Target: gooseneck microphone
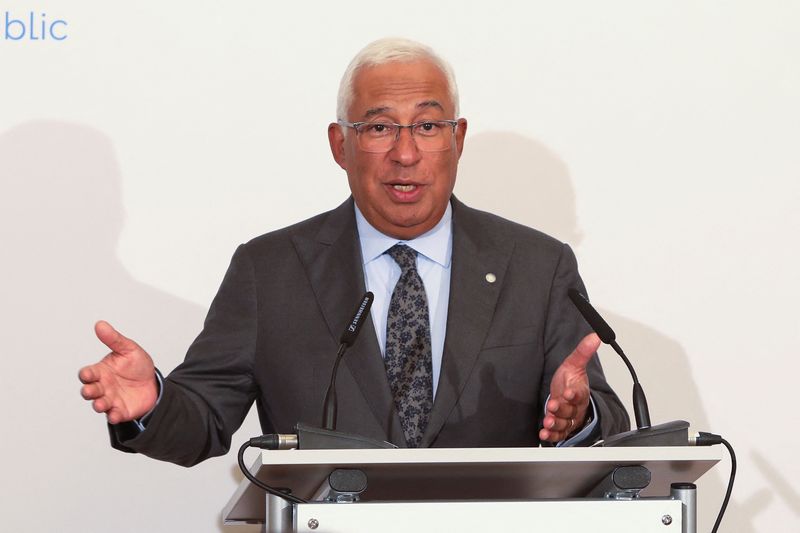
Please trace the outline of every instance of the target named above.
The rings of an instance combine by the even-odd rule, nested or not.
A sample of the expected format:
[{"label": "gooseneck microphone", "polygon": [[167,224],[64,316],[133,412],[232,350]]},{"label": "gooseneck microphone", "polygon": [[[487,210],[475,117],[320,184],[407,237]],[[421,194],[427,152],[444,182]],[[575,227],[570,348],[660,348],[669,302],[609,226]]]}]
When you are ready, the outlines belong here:
[{"label": "gooseneck microphone", "polygon": [[616,341],[616,335],[614,331],[580,292],[575,289],[568,289],[568,296],[581,314],[603,343],[610,345],[620,356],[629,370],[633,380],[633,406],[637,429],[643,429],[651,426],[648,404],[644,392],[637,375],[630,361]]},{"label": "gooseneck microphone", "polygon": [[637,428],[636,430],[614,435],[604,440],[603,446],[685,446],[688,442],[688,422],[680,420],[657,425],[651,426],[649,411],[646,398],[633,366],[616,341],[616,336],[613,330],[593,307],[585,296],[574,288],[568,290],[568,295],[578,310],[603,343],[610,345],[622,358],[634,381],[633,390],[633,406]]},{"label": "gooseneck microphone", "polygon": [[[353,345],[369,313],[374,297],[373,292],[365,292],[353,316],[340,337],[340,344],[333,367],[331,378],[324,402],[323,428],[318,428],[298,422],[295,426],[295,434],[270,434],[250,439],[241,446],[238,455],[238,464],[243,474],[255,485],[269,493],[294,503],[305,503],[307,501],[292,494],[290,489],[269,486],[256,478],[247,468],[244,462],[244,452],[249,446],[272,450],[299,449],[342,449],[397,448],[393,444],[353,434],[335,431],[336,426],[337,404],[335,387],[338,366],[347,348]],[[345,479],[350,479],[355,474],[360,474],[357,479],[367,483],[363,473],[357,470],[337,469],[331,475],[338,473],[343,474]],[[335,485],[331,484],[332,491]]]},{"label": "gooseneck microphone", "polygon": [[323,423],[323,429],[332,431],[336,429],[337,410],[336,385],[336,379],[339,365],[347,348],[351,346],[355,341],[369,313],[374,298],[374,294],[368,291],[363,296],[351,320],[343,332],[340,338],[340,344],[333,367],[330,382],[326,394],[324,402]]},{"label": "gooseneck microphone", "polygon": [[575,289],[569,289],[567,294],[587,322],[604,343],[609,344],[620,355],[630,372],[634,381],[633,400],[637,429],[608,437],[602,443],[603,447],[620,446],[673,446],[698,445],[707,446],[715,444],[723,444],[731,455],[731,472],[726,493],[712,531],[717,532],[731,496],[737,467],[736,455],[730,443],[719,435],[701,432],[690,439],[688,435],[689,422],[678,420],[652,426],[650,424],[649,411],[643,390],[631,363],[616,342],[616,335],[612,329],[593,307],[585,296]]},{"label": "gooseneck microphone", "polygon": [[268,449],[358,449],[397,448],[394,444],[351,433],[336,431],[337,419],[337,408],[336,381],[339,366],[347,349],[354,344],[364,323],[366,322],[374,297],[373,292],[365,292],[340,338],[340,345],[332,369],[330,382],[324,399],[322,428],[297,421],[294,434],[270,434],[250,439],[250,445]]}]

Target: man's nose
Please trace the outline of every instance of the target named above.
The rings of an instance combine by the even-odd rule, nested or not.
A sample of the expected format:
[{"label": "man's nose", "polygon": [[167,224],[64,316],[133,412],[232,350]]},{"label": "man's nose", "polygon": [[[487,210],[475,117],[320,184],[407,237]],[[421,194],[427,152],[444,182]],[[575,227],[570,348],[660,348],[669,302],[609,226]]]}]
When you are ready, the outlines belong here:
[{"label": "man's nose", "polygon": [[404,166],[409,166],[415,164],[421,159],[421,155],[411,131],[411,128],[401,128],[397,140],[390,153],[393,160]]}]

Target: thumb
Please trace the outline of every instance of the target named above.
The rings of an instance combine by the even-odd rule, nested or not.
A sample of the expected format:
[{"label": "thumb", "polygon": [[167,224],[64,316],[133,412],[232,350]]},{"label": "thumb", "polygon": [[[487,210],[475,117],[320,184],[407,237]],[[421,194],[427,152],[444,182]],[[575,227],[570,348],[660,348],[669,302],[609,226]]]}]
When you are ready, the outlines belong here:
[{"label": "thumb", "polygon": [[584,337],[572,353],[565,359],[564,363],[567,364],[583,368],[587,365],[601,344],[601,340],[596,333],[591,333]]},{"label": "thumb", "polygon": [[129,353],[139,348],[138,344],[123,335],[113,328],[108,322],[102,320],[95,323],[95,332],[98,339],[114,352],[121,354]]}]

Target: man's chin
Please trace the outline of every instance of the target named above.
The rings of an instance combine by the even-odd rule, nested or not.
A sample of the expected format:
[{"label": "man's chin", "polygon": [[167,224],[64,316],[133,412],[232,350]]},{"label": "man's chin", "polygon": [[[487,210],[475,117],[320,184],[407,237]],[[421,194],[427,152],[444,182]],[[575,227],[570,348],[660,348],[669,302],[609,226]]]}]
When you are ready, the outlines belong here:
[{"label": "man's chin", "polygon": [[384,232],[393,237],[401,239],[408,240],[418,237],[431,229],[438,223],[438,220],[424,219],[410,217],[406,218],[399,218],[391,220],[388,225],[390,233]]}]

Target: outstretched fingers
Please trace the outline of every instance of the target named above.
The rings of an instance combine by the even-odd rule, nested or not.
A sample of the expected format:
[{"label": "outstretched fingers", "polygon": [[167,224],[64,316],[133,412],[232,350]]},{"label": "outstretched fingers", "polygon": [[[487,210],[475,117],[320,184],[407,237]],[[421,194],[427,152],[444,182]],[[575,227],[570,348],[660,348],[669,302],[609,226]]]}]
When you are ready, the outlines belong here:
[{"label": "outstretched fingers", "polygon": [[579,426],[584,424],[589,401],[589,383],[586,368],[599,347],[600,339],[595,333],[591,333],[581,340],[571,354],[566,357],[554,374],[550,384],[550,398],[545,407],[545,415],[539,435],[541,441],[558,442],[567,438],[577,430]]},{"label": "outstretched fingers", "polygon": [[137,343],[121,334],[105,321],[100,321],[95,324],[95,332],[99,340],[111,350],[100,362],[80,368],[78,376],[82,384],[81,396],[92,404],[94,411],[105,414],[108,421],[113,424],[135,419],[146,413],[154,407],[158,396],[158,388],[152,359]]},{"label": "outstretched fingers", "polygon": [[79,372],[79,378],[83,385],[80,390],[81,395],[85,400],[90,401],[94,411],[98,413],[105,413],[110,423],[114,423],[111,419],[121,419],[121,415],[118,413],[119,408],[115,407],[116,397],[113,386],[109,387],[109,384],[107,380],[108,376],[103,373],[102,362],[82,368]]}]

